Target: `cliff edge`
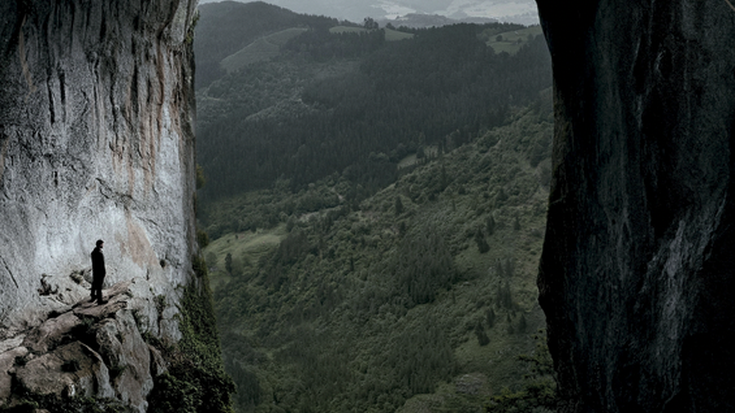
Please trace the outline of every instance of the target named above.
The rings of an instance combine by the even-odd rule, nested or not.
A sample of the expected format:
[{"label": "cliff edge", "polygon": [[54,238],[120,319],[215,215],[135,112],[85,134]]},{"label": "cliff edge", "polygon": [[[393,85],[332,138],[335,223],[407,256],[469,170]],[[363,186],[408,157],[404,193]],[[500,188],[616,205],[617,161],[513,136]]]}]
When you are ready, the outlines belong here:
[{"label": "cliff edge", "polygon": [[[12,0],[0,2],[0,186],[0,384],[0,406],[41,400],[33,396],[47,393],[63,398],[77,394],[113,401],[136,411],[145,411],[155,377],[173,366],[169,359],[151,372],[151,342],[161,351],[191,340],[181,323],[189,317],[182,301],[193,290],[208,306],[206,280],[197,275],[194,206],[195,181],[194,138],[194,108],[192,40],[197,0],[81,1]],[[105,288],[114,293],[111,302],[97,309],[89,308],[90,254],[97,239],[104,239],[107,273]],[[135,395],[126,393],[115,380],[135,381]],[[57,330],[57,340],[50,346],[43,334]],[[193,336],[213,326],[195,326]],[[119,350],[131,357],[123,360],[113,355]],[[115,349],[105,356],[104,348]],[[115,344],[134,348],[118,349]],[[18,401],[18,394],[29,396]]]},{"label": "cliff edge", "polygon": [[109,284],[138,277],[148,280],[156,294],[171,294],[171,290],[189,279],[194,241],[194,158],[192,64],[191,48],[187,41],[196,5],[196,0],[166,1],[101,2],[12,0],[0,3],[0,87],[0,224],[0,326],[7,335],[71,303],[38,294],[43,276],[66,280],[72,273],[92,266],[89,255],[97,239],[104,239]]},{"label": "cliff edge", "polygon": [[539,11],[553,61],[556,118],[552,184],[546,236],[539,277],[540,301],[548,320],[549,346],[555,361],[561,393],[567,400],[563,412],[735,412],[735,376],[731,371],[735,361],[735,299],[735,253],[735,210],[732,150],[735,137],[735,48],[731,47],[735,32],[735,8],[728,0],[705,2],[687,0],[628,2],[602,0],[565,2],[538,0]]}]

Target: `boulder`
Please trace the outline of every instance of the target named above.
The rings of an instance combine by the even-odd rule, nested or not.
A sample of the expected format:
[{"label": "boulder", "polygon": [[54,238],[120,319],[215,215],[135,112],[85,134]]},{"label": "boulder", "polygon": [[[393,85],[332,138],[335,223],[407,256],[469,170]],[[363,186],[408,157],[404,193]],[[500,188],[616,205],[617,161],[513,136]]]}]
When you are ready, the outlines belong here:
[{"label": "boulder", "polygon": [[91,397],[110,398],[114,396],[114,392],[110,384],[109,371],[99,354],[86,345],[80,342],[73,342],[58,348],[50,353],[45,354],[31,360],[24,365],[16,367],[15,378],[28,392],[37,395],[56,395],[66,397],[74,397],[78,396]]},{"label": "boulder", "polygon": [[136,407],[142,412],[147,411],[147,404],[146,397],[153,387],[153,377],[151,373],[151,352],[138,331],[136,323],[129,311],[119,311],[114,318],[108,318],[93,327],[93,333],[101,355],[110,369],[111,381],[116,394],[116,398],[123,401],[127,405]]},{"label": "boulder", "polygon": [[45,353],[55,348],[65,340],[69,341],[75,339],[72,335],[76,327],[82,325],[82,320],[72,312],[68,312],[50,319],[39,326],[31,330],[25,337],[24,342],[25,346],[35,353]]},{"label": "boulder", "polygon": [[0,353],[0,408],[4,405],[6,400],[10,399],[12,392],[12,377],[11,372],[14,371],[14,368],[18,359],[23,359],[28,354],[28,350],[24,347],[14,347],[16,348]]},{"label": "boulder", "polygon": [[0,406],[18,402],[22,396],[12,392],[13,386],[20,386],[33,396],[54,396],[62,399],[78,396],[114,399],[127,409],[143,413],[148,407],[147,396],[153,388],[154,377],[167,372],[167,364],[160,350],[145,341],[141,332],[153,336],[146,320],[139,321],[135,315],[137,310],[147,307],[155,307],[153,295],[149,294],[150,301],[134,296],[131,289],[138,281],[133,280],[116,284],[102,291],[107,303],[90,302],[86,297],[64,313],[54,315],[24,334],[14,338],[0,341]]}]

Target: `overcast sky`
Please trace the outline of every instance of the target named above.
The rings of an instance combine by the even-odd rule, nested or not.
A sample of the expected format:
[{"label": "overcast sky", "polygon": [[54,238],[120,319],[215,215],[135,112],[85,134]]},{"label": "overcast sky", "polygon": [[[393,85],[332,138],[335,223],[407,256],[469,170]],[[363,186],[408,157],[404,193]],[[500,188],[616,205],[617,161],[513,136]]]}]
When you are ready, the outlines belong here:
[{"label": "overcast sky", "polygon": [[[537,17],[536,4],[534,0],[269,0],[265,2],[286,8],[296,12],[329,16],[361,23],[366,16],[378,19],[386,17],[391,19],[411,13],[438,14],[454,18],[475,17],[484,17],[527,24],[537,23]],[[221,0],[200,0],[200,4],[216,2]],[[245,3],[251,0],[237,0]]]}]

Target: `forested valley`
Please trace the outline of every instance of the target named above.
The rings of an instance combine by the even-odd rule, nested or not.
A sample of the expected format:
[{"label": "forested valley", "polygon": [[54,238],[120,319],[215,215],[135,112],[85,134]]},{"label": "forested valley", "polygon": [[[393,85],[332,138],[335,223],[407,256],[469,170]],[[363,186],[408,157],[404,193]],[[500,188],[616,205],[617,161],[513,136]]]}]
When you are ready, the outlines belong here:
[{"label": "forested valley", "polygon": [[299,15],[262,3],[216,3],[202,6],[194,45],[198,50],[197,130],[199,235],[212,282],[226,369],[237,385],[236,407],[239,412],[409,412],[554,411],[554,387],[546,348],[543,315],[537,304],[535,280],[543,238],[551,167],[552,112],[549,56],[540,29],[506,24],[460,24],[429,29],[375,28],[368,19],[361,26],[324,17]]}]

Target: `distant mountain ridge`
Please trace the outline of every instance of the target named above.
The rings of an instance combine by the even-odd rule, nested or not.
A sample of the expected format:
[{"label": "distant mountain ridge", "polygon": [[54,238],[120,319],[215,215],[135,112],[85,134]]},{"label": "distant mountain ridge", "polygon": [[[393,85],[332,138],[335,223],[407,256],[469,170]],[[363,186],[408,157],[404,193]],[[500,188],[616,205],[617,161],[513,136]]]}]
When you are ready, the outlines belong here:
[{"label": "distant mountain ridge", "polygon": [[[481,129],[501,124],[510,105],[522,105],[550,84],[543,63],[548,57],[539,31],[525,33],[525,26],[501,23],[449,25],[437,28],[394,30],[366,30],[363,26],[324,17],[302,15],[297,22],[287,10],[285,16],[293,26],[274,32],[272,27],[284,27],[282,23],[272,25],[268,31],[246,33],[253,41],[220,60],[206,61],[198,54],[197,68],[209,65],[220,71],[210,71],[211,83],[197,85],[197,151],[199,161],[209,177],[200,199],[204,202],[250,190],[271,187],[280,176],[295,189],[333,173],[346,173],[368,193],[391,182],[396,163],[404,156],[424,145],[446,145],[446,135],[457,134],[451,141],[465,141]],[[265,18],[248,12],[250,5],[228,2],[223,7],[243,13],[240,17],[230,10],[225,22],[213,21],[203,12],[198,25],[214,27],[228,39],[244,31],[238,25],[247,25],[250,20]],[[256,6],[261,15],[269,13],[282,14],[285,10],[259,2]],[[388,155],[387,161],[380,157],[369,158],[371,153]],[[212,41],[198,31],[197,39]],[[397,41],[398,34],[414,40]],[[229,51],[240,45],[233,39]]]},{"label": "distant mountain ridge", "polygon": [[[293,29],[326,29],[342,26],[362,27],[362,22],[356,23],[322,15],[301,14],[279,6],[260,1],[246,3],[238,1],[224,1],[220,2],[207,2],[199,7],[200,16],[196,29],[194,48],[197,58],[196,87],[199,91],[243,63],[240,58],[230,57],[249,46],[261,52],[258,60],[268,59],[278,55],[277,49],[285,39],[281,35],[275,43],[269,40],[269,36]],[[444,26],[463,23],[482,24],[497,22],[497,20],[479,17],[470,17],[452,18],[437,14],[409,13],[400,17],[388,18],[383,17],[376,20],[381,28],[388,25],[418,29]]]},{"label": "distant mountain ridge", "polygon": [[392,19],[379,19],[378,22],[381,27],[390,24],[396,27],[422,28],[437,27],[454,24],[465,23],[483,24],[497,22],[495,19],[476,17],[471,17],[459,19],[455,19],[440,15],[432,14],[426,14],[413,13]]},{"label": "distant mountain ridge", "polygon": [[[429,15],[439,15],[458,20],[481,17],[499,21],[530,25],[538,24],[538,18],[536,6],[534,0],[465,0],[461,2],[454,0],[370,0],[357,2],[353,0],[311,0],[307,2],[300,0],[269,0],[270,3],[301,13],[330,16],[341,20],[345,19],[355,22],[362,22],[365,17],[370,17],[376,20],[390,20],[412,14]],[[201,4],[212,3],[218,0],[200,0]]]},{"label": "distant mountain ridge", "polygon": [[261,37],[294,27],[331,27],[339,24],[339,20],[320,16],[315,16],[299,14],[278,6],[261,2],[244,3],[233,1],[227,1],[218,3],[199,5],[200,18],[196,28],[194,48],[197,59],[196,88],[200,88],[208,85],[214,80],[222,76],[224,72],[219,63],[223,59],[242,49]]}]

